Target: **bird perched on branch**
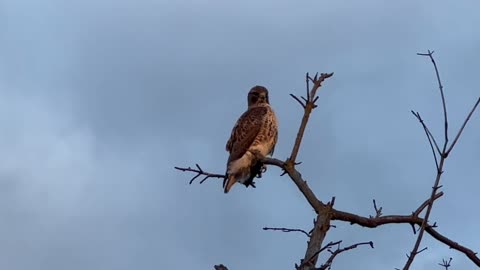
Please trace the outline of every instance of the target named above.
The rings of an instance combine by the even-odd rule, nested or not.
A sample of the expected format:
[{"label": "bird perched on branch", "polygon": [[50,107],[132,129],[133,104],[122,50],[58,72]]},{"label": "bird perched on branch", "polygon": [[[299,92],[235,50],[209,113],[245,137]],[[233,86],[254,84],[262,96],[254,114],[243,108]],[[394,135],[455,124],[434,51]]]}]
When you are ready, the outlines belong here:
[{"label": "bird perched on branch", "polygon": [[237,121],[233,129],[230,137],[226,145],[226,149],[230,154],[227,163],[227,167],[226,178],[223,183],[224,192],[228,193],[232,186],[238,182],[243,184],[247,187],[250,185],[254,186],[253,177],[260,176],[265,167],[260,161],[268,155],[272,155],[278,138],[278,125],[276,116],[269,103],[268,90],[262,86],[255,86],[248,92],[248,107],[247,111],[243,113]]}]

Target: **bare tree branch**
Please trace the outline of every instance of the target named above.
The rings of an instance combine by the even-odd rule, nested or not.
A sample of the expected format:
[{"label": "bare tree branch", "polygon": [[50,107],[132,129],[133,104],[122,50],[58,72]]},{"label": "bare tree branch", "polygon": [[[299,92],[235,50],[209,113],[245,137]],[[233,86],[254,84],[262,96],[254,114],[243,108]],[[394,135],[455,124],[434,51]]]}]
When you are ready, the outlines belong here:
[{"label": "bare tree branch", "polygon": [[439,165],[436,153],[432,143],[432,140],[437,150],[439,155],[443,154],[442,153],[442,152],[439,148],[434,136],[433,136],[418,112],[414,112],[412,109],[412,114],[416,117],[423,127],[430,145],[433,155],[437,171],[438,171],[439,167]]},{"label": "bare tree branch", "polygon": [[301,269],[304,266],[308,264],[312,265],[312,260],[318,256],[319,254],[325,250],[330,248],[341,243],[343,241],[339,241],[335,242],[331,242],[327,243],[327,245],[321,248],[316,252],[307,260],[302,260],[302,263],[299,265],[295,265],[296,270],[297,269]]},{"label": "bare tree branch", "polygon": [[[348,222],[365,227],[373,228],[387,224],[401,224],[403,223],[408,224],[421,225],[424,220],[418,217],[418,215],[426,206],[429,200],[427,200],[416,210],[414,215],[389,215],[376,218],[369,218],[360,216],[346,212],[340,211],[335,209],[331,209],[331,216],[332,220],[339,220]],[[327,205],[318,200],[306,183],[302,178],[300,173],[294,168],[289,168],[290,175],[291,175],[294,182],[310,203],[313,209],[317,211],[322,210],[327,208]],[[478,266],[480,266],[480,258],[477,257],[475,252],[451,240],[437,232],[429,225],[426,230],[431,236],[450,247],[463,253]],[[280,160],[272,158],[265,158],[262,162],[282,168],[286,165],[284,162]],[[198,173],[200,169],[183,168],[179,168],[180,170],[191,171]],[[215,177],[222,176],[219,174],[214,174],[206,172],[202,170],[202,175],[212,175]],[[442,196],[444,192],[436,193],[436,199]]]},{"label": "bare tree branch", "polygon": [[[290,94],[291,97],[294,98],[305,110],[305,106],[306,106],[298,97],[293,94]],[[302,97],[304,100],[306,100],[306,99]],[[308,101],[304,101],[307,102],[308,102]]]},{"label": "bare tree branch", "polygon": [[[422,211],[427,207],[430,201],[430,198],[429,198],[421,204],[413,214],[413,215],[418,216],[419,216]],[[436,193],[434,198],[433,199],[435,200],[439,198],[445,194],[443,192],[439,192],[437,193]]]},{"label": "bare tree branch", "polygon": [[281,231],[282,232],[300,232],[304,234],[308,237],[312,236],[311,235],[311,234],[306,232],[305,230],[299,229],[282,228],[272,227],[264,227],[263,230]]},{"label": "bare tree branch", "polygon": [[[307,95],[306,102],[304,108],[304,113],[297,135],[294,146],[289,159],[291,162],[295,162],[303,137],[304,132],[312,110],[314,109],[315,101],[317,100],[315,95],[317,91],[321,86],[321,85],[324,80],[333,76],[333,73],[322,73],[317,80],[318,72],[312,80],[307,72],[306,76],[307,88]],[[313,83],[312,89],[309,92],[309,80]],[[300,102],[296,97],[291,94],[296,100]]]},{"label": "bare tree branch", "polygon": [[426,213],[424,219],[422,219],[421,227],[418,234],[417,239],[413,248],[403,269],[405,270],[409,269],[415,257],[419,252],[418,250],[424,233],[427,226],[428,220],[433,206],[434,198],[436,197],[436,193],[439,188],[440,179],[443,172],[443,168],[445,160],[445,156],[441,155],[439,166],[437,170],[437,174],[434,185],[432,188],[432,192],[429,201],[427,205]]},{"label": "bare tree branch", "polygon": [[439,71],[436,64],[435,60],[433,56],[434,51],[432,51],[428,50],[427,53],[417,53],[417,55],[424,56],[428,56],[430,59],[434,67],[438,84],[440,92],[442,102],[444,118],[444,136],[445,140],[442,152],[444,152],[446,149],[448,142],[448,118],[447,114],[446,103],[443,88],[443,86],[440,78]]},{"label": "bare tree branch", "polygon": [[335,257],[341,253],[358,247],[358,246],[365,245],[370,245],[370,246],[373,250],[374,246],[372,241],[367,242],[363,242],[352,245],[344,248],[340,248],[340,241],[336,250],[334,251],[328,250],[331,254],[331,255],[328,260],[317,269],[319,270],[323,270],[330,269],[331,266]]},{"label": "bare tree branch", "polygon": [[425,231],[428,226],[428,221],[436,196],[437,192],[440,187],[440,180],[443,173],[443,169],[445,161],[449,153],[456,143],[469,119],[480,101],[480,97],[477,101],[467,117],[452,144],[447,151],[448,139],[448,118],[444,93],[443,87],[435,60],[433,56],[434,51],[428,50],[428,53],[418,53],[418,55],[429,57],[434,67],[441,97],[444,117],[444,144],[440,154],[440,161],[438,161],[435,152],[432,142],[433,141],[438,148],[435,139],[422,119],[418,112],[414,114],[422,125],[426,133],[434,156],[437,172],[437,173],[429,200],[426,207],[426,212],[421,225],[415,244],[410,253],[403,269],[408,270],[413,262],[416,255],[420,253],[419,248]]},{"label": "bare tree branch", "polygon": [[[339,220],[348,222],[359,225],[363,227],[372,228],[387,224],[411,224],[421,226],[424,220],[424,219],[414,215],[391,215],[383,216],[376,218],[369,218],[357,215],[350,213],[332,209],[332,220]],[[463,253],[475,264],[480,267],[480,259],[474,251],[446,237],[435,230],[433,225],[428,225],[428,223],[425,227],[425,231],[435,239],[451,248]]]},{"label": "bare tree branch", "polygon": [[227,177],[223,174],[218,174],[205,172],[197,163],[196,165],[197,169],[192,168],[190,167],[186,168],[180,167],[174,167],[175,169],[186,172],[193,172],[198,174],[192,178],[189,183],[190,184],[192,184],[193,181],[200,176],[206,176],[200,181],[200,185],[201,184],[206,180],[209,178],[219,178],[224,179]]},{"label": "bare tree branch", "polygon": [[451,265],[452,258],[449,258],[449,260],[443,259],[442,258],[442,263],[440,263],[438,264],[446,269],[444,270],[449,270],[449,268]]},{"label": "bare tree branch", "polygon": [[[376,213],[375,217],[380,217],[382,214],[382,207],[378,208],[377,207],[375,199],[373,199],[373,201],[374,209]],[[373,218],[373,216],[370,216],[370,218]]]},{"label": "bare tree branch", "polygon": [[318,214],[316,219],[314,228],[311,234],[309,241],[307,241],[307,249],[299,267],[297,267],[298,270],[309,269],[314,269],[318,259],[318,255],[322,250],[321,246],[326,234],[330,227],[330,222],[331,218],[329,214],[331,209],[328,205],[323,211]]},{"label": "bare tree branch", "polygon": [[455,137],[453,142],[450,146],[446,152],[447,157],[451,151],[456,144],[464,129],[466,125],[470,119],[473,113],[476,109],[480,102],[480,97],[479,97],[476,102],[472,109],[466,118],[460,129]]}]

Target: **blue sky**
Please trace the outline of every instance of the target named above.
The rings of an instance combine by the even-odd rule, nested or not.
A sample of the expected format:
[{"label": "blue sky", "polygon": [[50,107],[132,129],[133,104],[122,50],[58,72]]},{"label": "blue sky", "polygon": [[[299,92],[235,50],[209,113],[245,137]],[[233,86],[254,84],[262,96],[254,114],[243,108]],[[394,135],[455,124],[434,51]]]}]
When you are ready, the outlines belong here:
[{"label": "blue sky", "polygon": [[[223,194],[220,180],[188,185],[190,175],[175,171],[172,167],[198,164],[213,172],[224,173],[227,156],[224,145],[237,118],[246,108],[246,94],[253,85],[265,85],[270,91],[270,100],[281,124],[275,157],[283,159],[289,155],[303,113],[288,93],[304,94],[304,73],[335,72],[320,91],[318,106],[311,118],[298,159],[304,162],[298,167],[318,197],[325,201],[336,195],[336,207],[363,215],[373,214],[372,198],[382,206],[385,214],[408,214],[428,197],[436,173],[424,132],[409,110],[418,110],[440,140],[442,129],[441,103],[431,63],[415,53],[434,49],[446,92],[452,137],[480,93],[477,82],[480,42],[478,2],[412,1],[391,2],[379,1],[240,1],[54,1],[0,0],[0,221],[0,269],[213,269],[214,264],[224,263],[232,270],[251,269],[291,269],[304,254],[307,242],[303,235],[261,231],[264,226],[310,229],[315,214],[290,180],[272,166],[253,190],[236,185],[228,195]],[[447,161],[443,182],[445,195],[437,201],[431,217],[440,232],[477,251],[480,247],[477,230],[480,219],[476,215],[480,134],[480,118],[477,112]],[[335,259],[334,269],[347,269],[353,266],[371,269],[392,269],[403,265],[415,239],[408,225],[390,225],[371,230],[336,222],[326,241],[343,240],[345,244],[372,240],[376,249],[361,247]],[[452,257],[455,269],[476,269],[463,255],[439,244],[426,235],[422,245],[429,248],[415,260],[414,269],[435,268],[442,258]]]}]

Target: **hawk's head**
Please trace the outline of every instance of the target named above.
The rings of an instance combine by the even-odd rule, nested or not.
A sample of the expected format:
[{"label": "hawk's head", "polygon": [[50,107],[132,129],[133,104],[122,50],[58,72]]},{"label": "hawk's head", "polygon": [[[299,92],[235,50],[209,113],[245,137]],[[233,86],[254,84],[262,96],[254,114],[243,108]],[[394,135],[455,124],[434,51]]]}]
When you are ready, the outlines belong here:
[{"label": "hawk's head", "polygon": [[266,103],[264,104],[269,104],[268,91],[265,87],[256,85],[252,88],[248,94],[248,107],[250,107],[259,104]]}]

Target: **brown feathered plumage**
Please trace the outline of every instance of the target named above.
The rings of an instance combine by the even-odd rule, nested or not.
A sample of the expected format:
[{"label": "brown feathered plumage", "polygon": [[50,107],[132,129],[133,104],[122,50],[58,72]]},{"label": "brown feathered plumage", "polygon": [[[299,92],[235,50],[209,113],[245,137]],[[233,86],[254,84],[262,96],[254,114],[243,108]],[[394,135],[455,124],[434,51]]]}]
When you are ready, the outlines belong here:
[{"label": "brown feathered plumage", "polygon": [[264,86],[254,86],[248,94],[248,109],[240,116],[233,129],[229,140],[226,145],[226,149],[230,154],[227,163],[227,177],[223,184],[225,193],[227,193],[236,182],[242,183],[248,187],[248,185],[253,185],[253,178],[261,173],[263,164],[258,160],[273,153],[278,137],[278,123],[274,112],[269,104],[268,91]]}]

